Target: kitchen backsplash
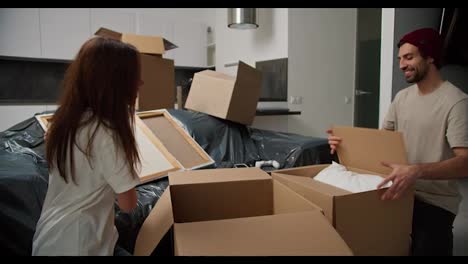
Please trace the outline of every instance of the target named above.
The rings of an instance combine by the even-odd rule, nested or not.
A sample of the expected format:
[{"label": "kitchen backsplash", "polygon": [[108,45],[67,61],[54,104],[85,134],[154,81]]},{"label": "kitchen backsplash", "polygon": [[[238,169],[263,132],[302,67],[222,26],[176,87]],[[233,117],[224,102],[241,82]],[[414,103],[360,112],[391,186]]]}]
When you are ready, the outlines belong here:
[{"label": "kitchen backsplash", "polygon": [[[9,104],[55,104],[59,98],[60,92],[60,85],[66,70],[70,62],[62,61],[49,61],[20,59],[8,57],[0,57],[0,104],[4,105]],[[176,87],[181,86],[184,93],[187,93],[193,77],[194,73],[208,69],[214,70],[214,68],[182,67],[175,66],[175,76],[174,93],[176,93]]]}]

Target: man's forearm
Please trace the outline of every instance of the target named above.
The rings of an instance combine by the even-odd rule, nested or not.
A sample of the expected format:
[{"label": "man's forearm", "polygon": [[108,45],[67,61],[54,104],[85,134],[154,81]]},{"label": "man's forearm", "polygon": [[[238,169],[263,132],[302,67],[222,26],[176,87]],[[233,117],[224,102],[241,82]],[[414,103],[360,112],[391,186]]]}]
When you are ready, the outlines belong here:
[{"label": "man's forearm", "polygon": [[417,167],[420,174],[418,178],[423,179],[455,179],[459,178],[468,177],[468,156],[456,156],[452,158],[444,161],[431,163],[415,164]]}]

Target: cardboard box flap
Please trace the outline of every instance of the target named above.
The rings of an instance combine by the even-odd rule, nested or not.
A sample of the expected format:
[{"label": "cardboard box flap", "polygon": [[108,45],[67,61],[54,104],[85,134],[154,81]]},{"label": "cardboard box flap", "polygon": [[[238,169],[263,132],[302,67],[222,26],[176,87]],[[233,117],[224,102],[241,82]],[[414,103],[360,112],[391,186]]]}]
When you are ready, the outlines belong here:
[{"label": "cardboard box flap", "polygon": [[163,37],[164,47],[165,51],[171,50],[177,48],[179,47],[173,43],[169,41],[164,38]]},{"label": "cardboard box flap", "polygon": [[228,115],[231,119],[236,120],[242,120],[244,124],[252,124],[255,117],[255,112],[245,111],[239,111],[239,109],[256,109],[261,92],[262,82],[262,72],[256,69],[241,61],[239,61],[236,81],[231,100]]},{"label": "cardboard box flap", "polygon": [[348,191],[328,184],[317,181],[312,178],[307,177],[290,175],[286,176],[286,177],[281,174],[283,173],[275,173],[276,177],[281,177],[289,181],[291,181],[311,189],[319,190],[325,195],[327,195],[331,197],[334,196],[338,196],[351,194],[352,193]]},{"label": "cardboard box flap", "polygon": [[137,48],[141,53],[156,54],[164,54],[165,52],[163,38],[158,36],[146,36],[126,33],[122,35],[122,42],[128,43],[131,44]]},{"label": "cardboard box flap", "polygon": [[169,173],[169,182],[171,186],[185,184],[213,183],[225,182],[240,181],[267,180],[271,180],[271,177],[267,173],[262,170],[258,168],[237,168],[233,169],[209,169],[188,171]]},{"label": "cardboard box flap", "polygon": [[156,247],[164,236],[170,229],[174,223],[170,191],[168,187],[166,189],[159,199],[142,225],[136,239],[134,250],[134,256],[150,256]]},{"label": "cardboard box flap", "polygon": [[323,210],[315,204],[312,203],[303,197],[298,194],[288,187],[277,180],[273,180],[273,214],[294,213],[298,212],[305,211],[317,210],[323,213]]},{"label": "cardboard box flap", "polygon": [[[285,185],[292,190],[309,201],[313,201],[313,203],[320,207],[326,217],[329,219],[330,223],[333,223],[333,194],[335,189],[345,191],[313,180],[308,177],[294,176],[273,172],[271,177],[275,180],[280,182]],[[328,193],[323,193],[322,190],[315,188],[321,185],[326,188],[329,187]],[[294,181],[294,179],[297,179],[302,177],[302,181]],[[317,183],[317,186],[310,187],[311,184]],[[306,182],[305,186],[302,182]]]},{"label": "cardboard box flap", "polygon": [[121,40],[121,38],[122,34],[118,32],[102,27],[95,32],[96,37],[97,36],[100,36],[109,38],[117,40]]},{"label": "cardboard box flap", "polygon": [[175,100],[174,88],[173,87],[175,82],[174,61],[146,54],[140,54],[142,67],[141,72],[142,79],[144,83],[139,89],[138,99],[139,105],[138,107],[139,111],[151,110],[156,108],[173,108]]},{"label": "cardboard box flap", "polygon": [[153,36],[141,35],[129,33],[122,33],[118,32],[102,27],[95,32],[95,35],[100,36],[106,37],[122,41],[123,42],[128,43],[136,47],[141,53],[156,54],[164,54],[168,50],[178,48],[178,46],[162,37],[158,36]]},{"label": "cardboard box flap", "polygon": [[210,70],[206,70],[199,72],[195,73],[195,76],[201,75],[204,76],[221,79],[224,80],[231,81],[232,83],[232,85],[234,85],[236,78],[232,76],[222,73]]},{"label": "cardboard box flap", "polygon": [[269,216],[250,217],[238,219],[230,219],[215,221],[208,221],[192,223],[175,224],[174,228],[175,238],[175,250],[177,255],[192,256],[234,256],[257,256],[316,255],[352,255],[352,251],[319,211],[304,212]]},{"label": "cardboard box flap", "polygon": [[332,127],[334,135],[342,138],[342,142],[338,145],[337,153],[341,164],[347,166],[359,168],[387,175],[391,172],[391,169],[384,166],[380,163],[383,161],[400,164],[407,164],[407,156],[402,135],[400,132],[364,128],[350,127],[338,127]]},{"label": "cardboard box flap", "polygon": [[[352,249],[355,255],[393,255],[397,252],[402,255],[406,255],[409,247],[409,239],[412,227],[413,195],[411,191],[404,194],[401,198],[391,201],[383,201],[379,199],[384,190],[352,194],[345,197],[335,197],[335,228]],[[355,213],[359,210],[363,212],[373,213],[366,218],[361,214]],[[391,226],[381,224],[390,222],[391,220]],[[386,242],[382,243],[384,237]]]},{"label": "cardboard box flap", "polygon": [[250,89],[254,89],[260,91],[261,89],[262,78],[262,72],[239,60],[236,78],[236,85],[242,86],[241,90],[242,89],[247,89],[251,92],[254,92]]},{"label": "cardboard box flap", "polygon": [[329,164],[319,164],[315,165],[311,165],[300,167],[295,167],[286,169],[276,170],[271,173],[277,173],[291,175],[306,177],[307,177],[311,178],[315,176],[321,171],[331,165]]}]

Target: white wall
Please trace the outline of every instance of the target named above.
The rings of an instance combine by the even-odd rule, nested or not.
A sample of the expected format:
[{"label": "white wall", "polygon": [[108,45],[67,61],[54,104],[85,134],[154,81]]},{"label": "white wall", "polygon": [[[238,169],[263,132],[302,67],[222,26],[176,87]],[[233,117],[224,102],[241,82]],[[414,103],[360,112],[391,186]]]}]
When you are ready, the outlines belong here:
[{"label": "white wall", "polygon": [[36,113],[40,113],[46,111],[54,110],[58,107],[55,105],[0,105],[0,133],[7,129],[29,118],[33,117]]},{"label": "white wall", "polygon": [[227,27],[227,8],[218,8],[216,11],[216,30],[215,34],[216,48],[216,70],[222,72],[235,75],[237,67],[223,67],[228,63],[242,61],[254,67],[256,61],[287,57],[288,55],[288,9],[284,8],[257,8],[257,21],[259,25],[258,29],[249,30],[231,29]]},{"label": "white wall", "polygon": [[326,9],[289,9],[289,32],[288,53],[289,57],[288,80],[288,96],[303,96],[303,101],[301,107],[302,114],[298,116],[290,116],[288,123],[288,131],[305,135],[323,137],[327,136],[325,132],[331,125],[353,125],[353,102],[345,104],[345,97],[353,98],[355,82],[355,64],[357,9],[353,8],[347,9]]},{"label": "white wall", "polygon": [[379,119],[379,128],[381,128],[383,120],[388,110],[392,100],[392,84],[393,62],[395,61],[394,52],[394,22],[395,8],[383,8],[382,11],[381,38],[381,51],[380,80],[380,92]]},{"label": "white wall", "polygon": [[[235,76],[237,71],[237,66],[225,67],[225,64],[236,63],[240,60],[254,67],[256,61],[268,60],[272,59],[288,57],[288,8],[257,8],[257,21],[259,28],[252,30],[247,30],[231,29],[227,27],[227,8],[217,8],[216,13],[215,39],[216,45],[215,57],[216,61],[215,65],[217,71]],[[288,120],[287,116],[257,116],[254,121],[252,127],[278,131],[287,132],[288,128]],[[259,102],[259,105],[263,105],[287,107],[287,102]]]}]

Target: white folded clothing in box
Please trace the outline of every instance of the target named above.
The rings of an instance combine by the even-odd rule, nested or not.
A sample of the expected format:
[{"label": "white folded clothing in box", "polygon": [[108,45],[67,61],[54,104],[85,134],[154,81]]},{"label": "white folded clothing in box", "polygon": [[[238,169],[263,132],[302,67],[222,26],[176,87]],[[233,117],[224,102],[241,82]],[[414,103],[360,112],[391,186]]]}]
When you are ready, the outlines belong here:
[{"label": "white folded clothing in box", "polygon": [[[332,164],[317,174],[313,179],[354,193],[369,191],[377,189],[378,184],[380,184],[383,180],[383,178],[379,176],[370,174],[361,174],[346,170],[346,167],[335,162],[332,162]],[[389,187],[393,184],[391,181],[382,187]]]}]

